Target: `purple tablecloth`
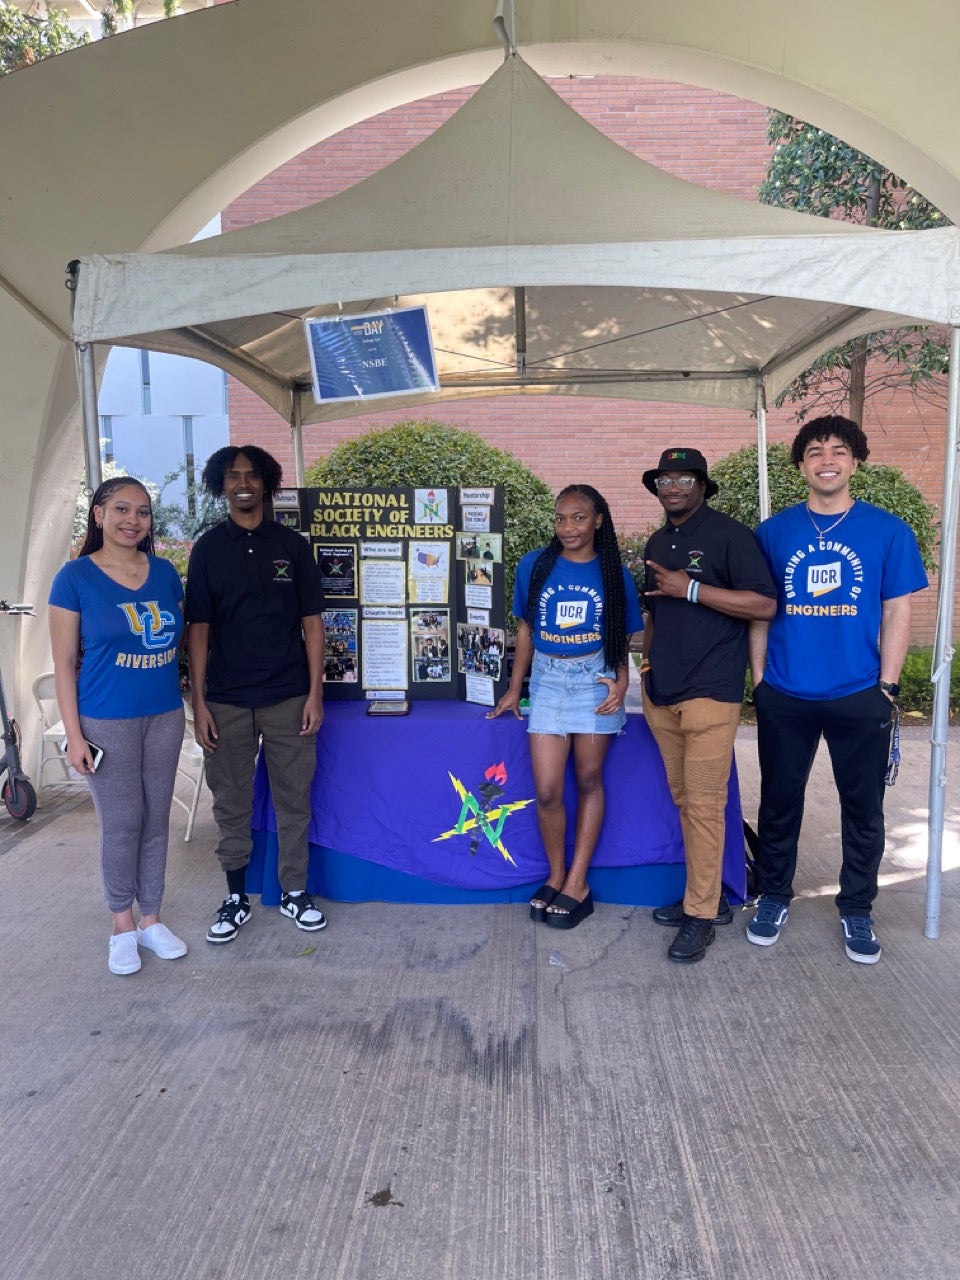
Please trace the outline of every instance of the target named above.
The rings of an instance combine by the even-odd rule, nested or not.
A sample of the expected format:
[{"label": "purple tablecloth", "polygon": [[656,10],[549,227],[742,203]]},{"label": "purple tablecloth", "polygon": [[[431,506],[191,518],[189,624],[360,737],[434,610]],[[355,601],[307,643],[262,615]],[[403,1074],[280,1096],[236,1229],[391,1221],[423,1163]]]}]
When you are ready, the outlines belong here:
[{"label": "purple tablecloth", "polygon": [[[503,893],[541,881],[547,865],[537,825],[526,725],[509,716],[488,722],[482,707],[456,702],[418,702],[407,717],[377,718],[366,716],[364,702],[330,702],[318,740],[310,844],[455,890]],[[643,716],[630,715],[624,734],[612,741],[605,768],[606,817],[592,866],[594,870],[683,863],[683,850],[677,812],[669,794],[660,756]],[[724,883],[736,898],[744,894],[744,853],[738,784],[734,768],[728,793]],[[275,832],[276,826],[263,755],[257,765],[253,832]],[[575,812],[575,787],[571,766],[567,781],[568,812]],[[572,851],[573,825],[568,826],[568,848]],[[267,841],[275,858],[275,836]]]}]

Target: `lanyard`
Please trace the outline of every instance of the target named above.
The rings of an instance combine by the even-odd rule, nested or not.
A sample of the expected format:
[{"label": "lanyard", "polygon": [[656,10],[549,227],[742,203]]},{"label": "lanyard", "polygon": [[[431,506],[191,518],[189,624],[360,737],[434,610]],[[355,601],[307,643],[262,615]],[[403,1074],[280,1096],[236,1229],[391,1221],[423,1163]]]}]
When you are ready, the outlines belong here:
[{"label": "lanyard", "polygon": [[897,705],[893,703],[892,712],[892,726],[887,765],[884,780],[886,786],[894,786],[897,779],[900,761],[900,711]]}]

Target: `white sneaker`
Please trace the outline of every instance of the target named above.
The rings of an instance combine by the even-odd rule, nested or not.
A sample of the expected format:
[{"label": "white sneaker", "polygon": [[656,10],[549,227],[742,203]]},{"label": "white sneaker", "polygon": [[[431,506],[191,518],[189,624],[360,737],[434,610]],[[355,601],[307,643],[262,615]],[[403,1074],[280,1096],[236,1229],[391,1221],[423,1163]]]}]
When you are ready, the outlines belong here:
[{"label": "white sneaker", "polygon": [[144,929],[137,929],[139,945],[147,948],[155,953],[159,958],[169,960],[181,957],[187,953],[187,945],[162,923],[158,922]]},{"label": "white sneaker", "polygon": [[109,944],[108,967],[111,973],[122,975],[131,974],[141,970],[141,961],[138,950],[138,935],[136,930],[115,935],[110,935]]}]

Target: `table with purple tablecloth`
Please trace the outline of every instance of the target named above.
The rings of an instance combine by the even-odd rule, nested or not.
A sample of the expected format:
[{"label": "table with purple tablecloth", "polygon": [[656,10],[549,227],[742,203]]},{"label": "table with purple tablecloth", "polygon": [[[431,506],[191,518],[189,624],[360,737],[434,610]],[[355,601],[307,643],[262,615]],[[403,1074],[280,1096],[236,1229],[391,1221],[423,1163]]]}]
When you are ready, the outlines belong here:
[{"label": "table with purple tablecloth", "polygon": [[[511,715],[487,721],[483,707],[454,701],[414,702],[408,716],[371,717],[361,701],[328,702],[317,742],[317,768],[313,784],[308,888],[319,896],[341,901],[501,902],[526,900],[546,876],[547,864],[538,829],[526,725]],[[612,741],[605,768],[606,817],[588,878],[596,900],[653,907],[681,896],[684,882],[683,848],[677,812],[669,793],[660,756],[643,716],[630,714],[624,733]],[[253,821],[253,852],[247,878],[248,892],[261,893],[269,906],[279,902],[276,825],[263,753],[257,764]],[[732,898],[743,899],[745,866],[739,792],[735,767],[729,783],[723,881]],[[576,793],[571,765],[567,780],[567,813],[575,813]],[[568,825],[568,850],[572,852],[573,822]]]}]

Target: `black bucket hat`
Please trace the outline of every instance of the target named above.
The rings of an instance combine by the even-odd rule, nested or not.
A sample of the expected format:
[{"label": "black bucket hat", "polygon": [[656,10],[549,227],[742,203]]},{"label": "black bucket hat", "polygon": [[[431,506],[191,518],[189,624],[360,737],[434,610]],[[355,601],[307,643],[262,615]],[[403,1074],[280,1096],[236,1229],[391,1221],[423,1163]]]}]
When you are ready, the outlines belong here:
[{"label": "black bucket hat", "polygon": [[664,471],[687,471],[696,473],[702,477],[706,483],[705,498],[709,499],[718,493],[718,485],[710,479],[706,460],[700,451],[692,448],[671,448],[663,452],[657,467],[643,473],[642,482],[645,488],[652,493],[658,493],[654,480]]}]

